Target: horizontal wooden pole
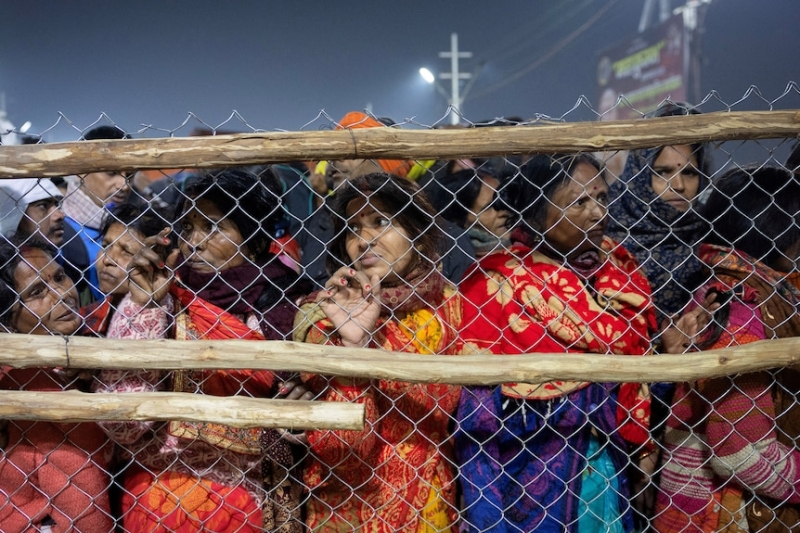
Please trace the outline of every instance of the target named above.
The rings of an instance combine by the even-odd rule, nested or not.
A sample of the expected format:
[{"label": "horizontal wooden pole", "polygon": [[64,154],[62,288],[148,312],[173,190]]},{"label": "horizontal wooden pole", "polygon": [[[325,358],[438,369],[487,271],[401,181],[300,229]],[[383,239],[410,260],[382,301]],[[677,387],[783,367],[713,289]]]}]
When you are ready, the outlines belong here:
[{"label": "horizontal wooden pole", "polygon": [[742,346],[680,355],[662,355],[649,357],[554,353],[499,356],[490,355],[434,356],[279,341],[238,341],[115,340],[80,337],[67,338],[16,334],[0,334],[0,363],[19,368],[44,366],[83,369],[117,368],[122,369],[262,369],[331,375],[369,377],[402,381],[484,385],[512,382],[540,383],[555,380],[577,380],[611,382],[643,382],[660,381],[679,382],[800,364],[800,338],[763,341]]},{"label": "horizontal wooden pole", "polygon": [[2,390],[0,394],[0,419],[42,420],[64,422],[113,421],[131,420],[138,421],[168,421],[175,420],[218,423],[241,428],[258,427],[268,428],[361,430],[364,426],[364,405],[339,402],[277,400],[242,397],[220,397],[183,393],[153,392],[106,394],[89,394],[76,391],[56,392],[9,391]]},{"label": "horizontal wooden pole", "polygon": [[107,170],[132,170],[175,168],[208,168],[301,160],[380,158],[426,158],[445,159],[519,154],[614,150],[699,142],[794,137],[800,136],[800,110],[721,112],[696,115],[618,121],[565,123],[527,126],[429,130],[414,130],[394,128],[376,128],[336,131],[271,132],[199,137],[77,142],[14,146],[0,146],[0,177],[49,177]]}]

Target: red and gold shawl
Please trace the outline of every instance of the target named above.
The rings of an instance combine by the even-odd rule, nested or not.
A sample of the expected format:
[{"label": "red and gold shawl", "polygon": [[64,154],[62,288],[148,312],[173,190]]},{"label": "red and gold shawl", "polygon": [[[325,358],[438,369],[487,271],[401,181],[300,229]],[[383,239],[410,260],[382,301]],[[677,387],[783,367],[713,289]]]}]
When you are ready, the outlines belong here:
[{"label": "red and gold shawl", "polygon": [[[220,424],[173,421],[169,427],[170,434],[181,438],[197,438],[215,446],[243,454],[263,456],[261,475],[268,495],[261,510],[261,529],[269,531],[279,531],[283,533],[296,533],[304,529],[301,517],[301,486],[288,474],[294,463],[294,457],[290,446],[282,440],[275,430],[264,430],[260,428],[236,428]],[[171,291],[178,301],[179,308],[176,318],[176,338],[220,340],[229,339],[266,340],[261,331],[254,330],[236,316],[198,296],[192,291],[173,284]],[[217,396],[249,395],[255,397],[266,397],[271,393],[276,377],[272,372],[245,370],[190,370],[175,372],[174,391],[210,394]]]},{"label": "red and gold shawl", "polygon": [[[460,387],[437,383],[419,384],[374,379],[351,385],[334,378],[329,381],[321,376],[305,376],[309,387],[323,394],[323,400],[365,403],[366,426],[363,432],[309,432],[310,455],[304,474],[305,483],[314,493],[307,506],[307,522],[310,527],[336,531],[362,530],[383,533],[398,531],[450,531],[456,520],[455,475],[448,436],[449,426],[460,396]],[[386,350],[422,354],[455,354],[457,333],[461,318],[460,298],[453,287],[445,283],[439,271],[412,273],[402,286],[385,288],[379,297],[385,308],[376,328],[372,345]],[[338,338],[331,323],[320,310],[312,294],[301,307],[296,321],[295,340],[322,344],[337,343]]]},{"label": "red and gold shawl", "polygon": [[[527,353],[556,353],[645,354],[650,351],[650,331],[655,330],[655,315],[650,296],[650,287],[632,255],[612,240],[605,238],[601,247],[605,258],[590,285],[561,263],[523,245],[515,244],[510,250],[496,253],[482,259],[477,270],[462,284],[465,329],[461,332],[465,351],[491,352],[500,355]],[[515,398],[548,399],[561,396],[586,386],[585,382],[554,381],[543,384],[505,383],[503,393]]]},{"label": "red and gold shawl", "polygon": [[[221,340],[228,339],[264,340],[263,333],[252,329],[238,318],[217,306],[198,297],[191,291],[174,285],[171,290],[179,302],[179,308],[176,318],[176,340],[196,339]],[[246,392],[253,396],[264,396],[274,385],[274,373],[263,371],[237,370],[185,370],[175,372],[174,391],[181,392],[202,393],[217,396],[230,396]],[[259,428],[236,428],[220,424],[173,421],[170,425],[170,434],[183,438],[198,438],[218,447],[246,454],[261,454],[260,436],[263,431]]]},{"label": "red and gold shawl", "polygon": [[[564,264],[518,242],[508,250],[486,256],[461,285],[464,313],[461,337],[463,353],[493,353],[499,355],[531,353],[580,353],[644,355],[651,352],[651,333],[657,327],[649,283],[632,255],[613,240],[605,238],[602,244],[601,263],[589,282]],[[621,433],[629,441],[640,445],[648,440],[650,402],[638,384],[622,384],[619,391]],[[552,381],[543,384],[507,383],[502,385],[503,394],[511,397],[535,400],[552,399],[586,387],[588,382]]]}]

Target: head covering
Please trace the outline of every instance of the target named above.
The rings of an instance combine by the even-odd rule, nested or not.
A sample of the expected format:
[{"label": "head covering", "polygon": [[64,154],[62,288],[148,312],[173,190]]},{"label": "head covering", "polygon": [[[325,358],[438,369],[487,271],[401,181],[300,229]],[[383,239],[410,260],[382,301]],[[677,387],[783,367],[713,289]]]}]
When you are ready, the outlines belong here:
[{"label": "head covering", "polygon": [[[653,298],[660,317],[678,312],[689,300],[692,293],[702,281],[699,277],[704,268],[693,252],[694,247],[709,229],[708,224],[692,209],[681,211],[659,198],[652,187],[652,166],[664,147],[657,147],[630,151],[621,178],[610,186],[609,222],[607,234],[619,242],[637,258],[653,289]],[[697,159],[700,178],[698,197],[709,186],[710,160],[708,147],[704,144],[692,145],[693,152]],[[652,117],[694,114],[699,112],[672,104],[656,110]]]},{"label": "head covering", "polygon": [[10,236],[16,232],[28,205],[34,202],[55,197],[60,199],[64,196],[61,192],[49,178],[26,178],[24,179],[6,179],[0,180],[0,235]]},{"label": "head covering", "polygon": [[[386,127],[386,125],[364,113],[360,112],[349,112],[339,122],[335,130],[350,129],[373,128],[380,127]],[[413,161],[405,160],[375,159],[375,162],[379,164],[384,171],[397,176],[405,178],[413,165]]]}]

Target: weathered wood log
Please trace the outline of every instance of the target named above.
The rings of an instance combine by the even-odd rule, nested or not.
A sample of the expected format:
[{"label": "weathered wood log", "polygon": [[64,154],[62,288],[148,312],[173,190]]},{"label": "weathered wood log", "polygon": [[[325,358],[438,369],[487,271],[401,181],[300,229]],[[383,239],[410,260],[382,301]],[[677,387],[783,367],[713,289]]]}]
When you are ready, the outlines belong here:
[{"label": "weathered wood log", "polygon": [[252,427],[298,429],[324,429],[361,430],[364,426],[364,405],[339,402],[277,400],[242,397],[219,397],[182,393],[154,392],[107,394],[91,394],[74,391],[56,392],[0,391],[0,419],[44,420],[66,422],[105,421],[162,421],[179,420],[193,422],[208,422],[243,428]]},{"label": "weathered wood log", "polygon": [[40,366],[91,369],[109,368],[130,369],[267,369],[275,371],[296,371],[330,375],[370,377],[402,381],[484,385],[512,382],[540,383],[555,380],[576,380],[617,382],[686,381],[800,364],[800,338],[763,341],[742,346],[680,355],[662,355],[649,357],[554,353],[506,356],[476,355],[446,357],[388,352],[372,349],[358,349],[279,341],[238,341],[113,340],[79,337],[67,338],[0,333],[0,363],[19,368]]},{"label": "weathered wood log", "polygon": [[800,110],[780,111],[720,112],[696,115],[604,122],[587,122],[506,127],[434,130],[413,130],[394,128],[375,128],[344,131],[269,132],[205,137],[171,138],[107,141],[91,141],[0,147],[0,177],[50,177],[106,170],[127,170],[174,168],[206,168],[304,160],[369,158],[429,158],[444,159],[519,154],[630,149],[653,146],[714,141],[795,137],[800,136]]}]

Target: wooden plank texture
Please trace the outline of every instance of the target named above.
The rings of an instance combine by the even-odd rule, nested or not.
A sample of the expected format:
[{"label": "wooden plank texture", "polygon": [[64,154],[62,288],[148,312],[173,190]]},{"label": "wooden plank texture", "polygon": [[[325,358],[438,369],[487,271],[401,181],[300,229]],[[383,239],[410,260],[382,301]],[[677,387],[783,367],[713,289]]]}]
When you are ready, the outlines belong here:
[{"label": "wooden plank texture", "polygon": [[416,130],[393,128],[374,128],[338,131],[269,132],[197,137],[75,142],[16,146],[0,146],[0,177],[51,177],[107,170],[127,170],[177,168],[208,168],[301,160],[372,158],[428,158],[445,159],[517,154],[612,150],[713,141],[800,137],[800,110],[772,111],[720,112],[695,115],[621,121],[572,123],[460,129]]}]

